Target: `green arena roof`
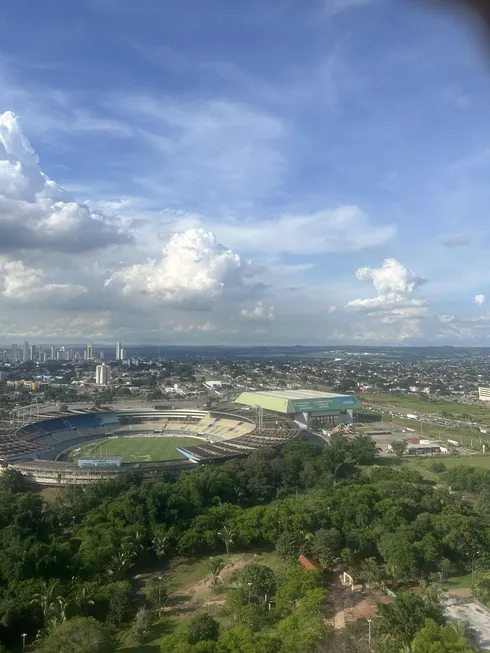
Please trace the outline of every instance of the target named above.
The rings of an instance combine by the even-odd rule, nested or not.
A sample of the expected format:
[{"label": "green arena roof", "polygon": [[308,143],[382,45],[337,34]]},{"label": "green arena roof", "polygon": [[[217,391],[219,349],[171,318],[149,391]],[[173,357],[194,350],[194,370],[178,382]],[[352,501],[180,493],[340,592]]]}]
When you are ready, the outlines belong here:
[{"label": "green arena roof", "polygon": [[337,410],[343,411],[347,409],[360,409],[361,405],[357,398],[351,395],[346,395],[301,389],[296,390],[247,392],[241,393],[234,403],[251,406],[259,406],[266,410],[287,414],[292,414],[306,412],[321,412]]}]

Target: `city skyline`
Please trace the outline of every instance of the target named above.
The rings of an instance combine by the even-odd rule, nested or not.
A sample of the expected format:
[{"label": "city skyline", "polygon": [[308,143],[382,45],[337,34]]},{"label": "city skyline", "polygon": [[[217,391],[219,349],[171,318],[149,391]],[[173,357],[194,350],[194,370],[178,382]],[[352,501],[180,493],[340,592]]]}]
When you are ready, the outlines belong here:
[{"label": "city skyline", "polygon": [[[316,344],[448,344],[483,345],[490,342],[489,281],[486,264],[490,228],[486,219],[490,149],[486,128],[490,91],[488,59],[471,19],[418,2],[390,3],[386,0],[323,0],[262,3],[255,0],[245,6],[214,0],[205,7],[192,0],[168,8],[149,2],[145,11],[126,0],[88,3],[80,16],[58,0],[34,5],[29,26],[22,19],[22,6],[6,6],[0,32],[0,338],[8,342],[89,341],[153,344]],[[90,37],[92,48],[77,47]]]}]

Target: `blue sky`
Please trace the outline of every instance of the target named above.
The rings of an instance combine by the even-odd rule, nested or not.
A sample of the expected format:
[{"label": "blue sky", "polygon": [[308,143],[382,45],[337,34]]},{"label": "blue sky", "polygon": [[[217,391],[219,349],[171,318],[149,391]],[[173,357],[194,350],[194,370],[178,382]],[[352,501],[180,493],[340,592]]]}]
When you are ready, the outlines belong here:
[{"label": "blue sky", "polygon": [[87,338],[139,342],[334,344],[351,342],[489,344],[490,318],[484,297],[490,282],[487,260],[490,153],[490,56],[473,21],[422,2],[375,0],[278,0],[242,2],[183,0],[177,3],[119,0],[85,0],[75,5],[55,1],[9,3],[0,26],[0,221],[0,334],[7,338],[70,341]]}]

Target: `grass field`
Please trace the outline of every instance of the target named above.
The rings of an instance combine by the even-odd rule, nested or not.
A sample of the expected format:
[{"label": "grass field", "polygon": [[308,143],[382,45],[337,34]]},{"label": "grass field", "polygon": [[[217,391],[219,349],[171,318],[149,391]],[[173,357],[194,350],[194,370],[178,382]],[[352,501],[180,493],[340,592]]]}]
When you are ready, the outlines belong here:
[{"label": "grass field", "polygon": [[367,393],[363,393],[360,397],[361,400],[373,405],[378,404],[384,406],[391,406],[423,413],[430,413],[439,414],[445,411],[453,415],[457,419],[464,414],[470,415],[474,421],[488,423],[490,424],[490,406],[486,404],[468,404],[440,399],[435,399],[423,398],[417,395],[404,395],[384,394],[376,395]]},{"label": "grass field", "polygon": [[449,469],[450,469],[460,466],[470,466],[485,469],[490,469],[490,454],[486,455],[463,456],[459,457],[455,456],[448,456],[450,457],[441,456],[429,459],[425,458],[421,459],[413,458],[407,459],[406,462],[409,466],[424,469],[429,469],[431,464],[435,462],[442,462]]},{"label": "grass field", "polygon": [[68,453],[67,460],[76,460],[83,456],[94,456],[119,455],[123,457],[123,462],[146,462],[182,459],[186,457],[178,451],[176,447],[183,447],[199,445],[201,440],[190,437],[173,437],[164,436],[160,437],[127,437],[105,438],[96,440],[76,448]]}]

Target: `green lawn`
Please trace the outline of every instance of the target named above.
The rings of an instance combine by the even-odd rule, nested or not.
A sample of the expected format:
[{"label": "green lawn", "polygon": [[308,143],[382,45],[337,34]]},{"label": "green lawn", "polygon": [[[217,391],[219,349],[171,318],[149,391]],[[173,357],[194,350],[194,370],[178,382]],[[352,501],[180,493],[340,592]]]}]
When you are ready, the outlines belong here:
[{"label": "green lawn", "polygon": [[471,572],[467,573],[461,573],[457,575],[451,576],[443,583],[443,587],[445,591],[450,591],[451,589],[471,587],[473,583],[473,576]]},{"label": "green lawn", "polygon": [[451,413],[457,419],[463,414],[471,415],[474,421],[490,423],[490,406],[483,404],[468,404],[440,399],[424,399],[417,395],[395,395],[390,393],[377,395],[366,393],[359,396],[360,400],[373,405],[378,404],[385,406],[392,406],[424,413],[434,413],[439,414],[444,411]]},{"label": "green lawn", "polygon": [[83,456],[116,455],[121,455],[124,462],[144,462],[159,461],[186,458],[176,448],[200,445],[201,441],[197,438],[173,436],[151,437],[123,437],[103,438],[77,447],[68,453],[67,460],[76,460]]},{"label": "green lawn", "polygon": [[424,469],[428,469],[433,462],[443,462],[445,466],[449,469],[459,466],[471,466],[486,469],[490,469],[490,454],[487,455],[461,456],[463,457],[451,456],[449,457],[441,456],[429,459],[426,458],[420,459],[413,458],[405,460],[407,465]]}]

